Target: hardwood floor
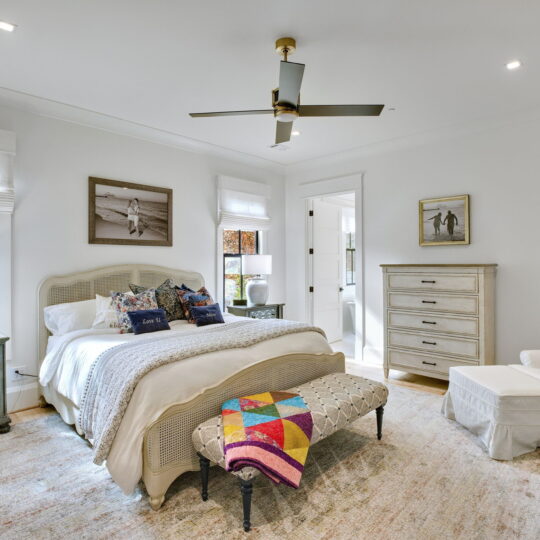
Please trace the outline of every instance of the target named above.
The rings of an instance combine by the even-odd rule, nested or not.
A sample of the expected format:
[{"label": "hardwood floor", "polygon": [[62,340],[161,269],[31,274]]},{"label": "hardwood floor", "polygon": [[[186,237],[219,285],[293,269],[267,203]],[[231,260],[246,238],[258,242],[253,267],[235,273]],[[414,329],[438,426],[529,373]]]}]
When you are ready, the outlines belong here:
[{"label": "hardwood floor", "polygon": [[16,412],[9,413],[11,420],[11,426],[21,423],[39,418],[47,415],[56,414],[56,410],[51,406],[45,407],[38,407],[24,410]]}]

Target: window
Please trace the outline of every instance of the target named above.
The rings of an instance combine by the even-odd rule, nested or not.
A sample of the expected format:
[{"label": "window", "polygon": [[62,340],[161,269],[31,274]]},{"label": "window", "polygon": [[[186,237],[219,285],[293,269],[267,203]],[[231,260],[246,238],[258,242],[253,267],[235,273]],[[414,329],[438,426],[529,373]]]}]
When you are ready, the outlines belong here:
[{"label": "window", "polygon": [[223,232],[223,266],[224,282],[223,286],[225,305],[231,304],[233,299],[239,299],[244,298],[245,292],[245,286],[247,282],[252,276],[246,275],[242,275],[242,255],[246,255],[259,254],[260,242],[260,231],[251,231],[229,230],[225,229]]},{"label": "window", "polygon": [[346,233],[346,285],[355,285],[356,280],[355,261],[355,233]]}]

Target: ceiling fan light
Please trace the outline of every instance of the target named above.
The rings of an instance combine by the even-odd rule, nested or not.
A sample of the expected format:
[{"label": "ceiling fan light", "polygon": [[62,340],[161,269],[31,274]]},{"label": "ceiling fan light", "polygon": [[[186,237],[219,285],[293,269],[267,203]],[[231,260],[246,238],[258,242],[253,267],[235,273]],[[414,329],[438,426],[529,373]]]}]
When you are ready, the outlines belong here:
[{"label": "ceiling fan light", "polygon": [[297,112],[291,111],[285,111],[281,112],[277,112],[277,120],[281,122],[292,122],[296,120],[298,116]]}]

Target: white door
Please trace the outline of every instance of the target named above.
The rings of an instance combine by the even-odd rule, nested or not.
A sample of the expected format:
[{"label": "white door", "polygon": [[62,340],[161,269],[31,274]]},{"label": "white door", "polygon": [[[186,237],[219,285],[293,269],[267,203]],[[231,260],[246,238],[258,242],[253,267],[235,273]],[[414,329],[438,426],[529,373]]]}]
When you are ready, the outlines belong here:
[{"label": "white door", "polygon": [[311,255],[312,281],[313,290],[312,295],[313,324],[322,328],[326,333],[329,342],[342,340],[342,303],[341,284],[342,280],[341,265],[341,241],[342,219],[340,206],[328,203],[323,200],[315,199],[312,206],[313,214],[310,218],[312,226],[311,235],[311,244],[313,251]]}]

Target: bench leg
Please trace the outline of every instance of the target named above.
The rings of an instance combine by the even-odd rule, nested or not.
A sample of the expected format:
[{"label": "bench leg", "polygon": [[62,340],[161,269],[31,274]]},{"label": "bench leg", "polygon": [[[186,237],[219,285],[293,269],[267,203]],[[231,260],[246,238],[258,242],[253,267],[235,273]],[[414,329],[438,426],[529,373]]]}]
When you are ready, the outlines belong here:
[{"label": "bench leg", "polygon": [[242,496],[243,508],[243,527],[245,532],[249,532],[251,524],[250,521],[251,506],[252,486],[251,482],[240,479],[240,487]]},{"label": "bench leg", "polygon": [[200,466],[201,488],[201,496],[203,501],[206,501],[208,498],[208,481],[210,462],[207,458],[198,453]]},{"label": "bench leg", "polygon": [[381,440],[382,436],[382,426],[383,422],[384,406],[381,406],[376,409],[377,430],[377,436],[378,440]]}]

